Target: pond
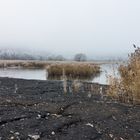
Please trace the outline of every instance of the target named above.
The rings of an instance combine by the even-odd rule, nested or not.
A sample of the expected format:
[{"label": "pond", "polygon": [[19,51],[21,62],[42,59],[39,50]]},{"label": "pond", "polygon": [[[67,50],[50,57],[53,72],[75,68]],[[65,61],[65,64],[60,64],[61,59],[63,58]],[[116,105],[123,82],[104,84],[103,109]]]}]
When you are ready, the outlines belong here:
[{"label": "pond", "polygon": [[14,68],[0,68],[0,77],[6,77],[13,78],[28,79],[42,80],[46,80],[46,70],[44,69],[28,69]]},{"label": "pond", "polygon": [[109,84],[108,81],[108,77],[110,76],[117,77],[115,78],[119,77],[119,73],[118,70],[119,64],[104,64],[102,65],[101,66],[101,71],[102,71],[100,75],[94,78],[92,82],[96,82],[102,84]]},{"label": "pond", "polygon": [[[13,68],[0,68],[0,77],[6,77],[15,78],[28,79],[43,80],[47,80],[48,75],[45,69],[29,69]],[[104,64],[100,66],[102,71],[100,75],[96,77],[91,80],[90,81],[102,84],[108,84],[107,81],[107,75],[118,76],[118,65]]]}]

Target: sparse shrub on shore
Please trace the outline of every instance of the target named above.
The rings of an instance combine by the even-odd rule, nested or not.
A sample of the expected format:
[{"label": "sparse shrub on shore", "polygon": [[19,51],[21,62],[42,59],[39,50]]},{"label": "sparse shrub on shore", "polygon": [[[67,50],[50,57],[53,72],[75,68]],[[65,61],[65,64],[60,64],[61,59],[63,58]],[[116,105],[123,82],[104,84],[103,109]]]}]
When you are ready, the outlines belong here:
[{"label": "sparse shrub on shore", "polygon": [[136,104],[140,104],[140,48],[134,45],[135,49],[135,51],[129,55],[129,58],[127,64],[123,65],[119,66],[120,78],[118,78],[110,77],[109,80],[110,87],[108,91],[108,96],[109,94],[112,98],[117,99],[122,102]]}]

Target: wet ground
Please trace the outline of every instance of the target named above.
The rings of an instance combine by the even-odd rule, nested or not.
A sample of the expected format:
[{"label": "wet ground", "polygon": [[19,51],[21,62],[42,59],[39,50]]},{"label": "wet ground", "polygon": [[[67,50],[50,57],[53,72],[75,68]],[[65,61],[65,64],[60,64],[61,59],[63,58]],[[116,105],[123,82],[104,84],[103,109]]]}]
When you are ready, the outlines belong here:
[{"label": "wet ground", "polygon": [[63,93],[63,83],[60,81],[49,81],[29,80],[25,80],[4,78],[0,78],[0,140],[140,140],[140,106],[132,106],[118,103],[114,103],[114,102],[106,98],[105,93],[104,93],[107,87],[96,84],[91,85],[86,83],[82,84],[79,91],[73,91],[72,84],[68,82],[67,93]]}]

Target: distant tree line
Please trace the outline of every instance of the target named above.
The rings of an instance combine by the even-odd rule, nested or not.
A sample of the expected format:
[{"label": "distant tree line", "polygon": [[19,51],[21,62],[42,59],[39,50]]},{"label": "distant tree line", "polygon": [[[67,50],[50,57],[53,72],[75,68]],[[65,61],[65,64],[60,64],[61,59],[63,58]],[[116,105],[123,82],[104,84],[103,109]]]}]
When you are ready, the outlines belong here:
[{"label": "distant tree line", "polygon": [[87,61],[87,59],[86,55],[82,53],[79,53],[75,55],[74,58],[75,61]]},{"label": "distant tree line", "polygon": [[3,60],[33,60],[38,59],[38,58],[30,54],[26,53],[20,53],[5,51],[0,51],[0,59]]},{"label": "distant tree line", "polygon": [[[56,61],[64,61],[67,59],[65,58],[61,55],[37,55],[29,53],[21,52],[20,53],[15,51],[14,53],[14,51],[10,51],[6,50],[7,51],[0,50],[0,59],[3,60],[41,60]],[[86,55],[82,53],[79,53],[75,55],[73,59],[75,61],[87,61],[87,59]]]},{"label": "distant tree line", "polygon": [[29,53],[23,53],[25,52],[21,53],[23,52],[18,53],[20,52],[9,51],[5,50],[7,51],[0,50],[0,59],[3,60],[43,60],[58,61],[63,61],[66,59],[61,55],[56,55],[58,56],[50,55],[44,55],[46,56],[42,55],[38,55]]},{"label": "distant tree line", "polygon": [[66,59],[61,55],[53,56],[55,55],[47,57],[47,60],[54,61],[65,61]]}]

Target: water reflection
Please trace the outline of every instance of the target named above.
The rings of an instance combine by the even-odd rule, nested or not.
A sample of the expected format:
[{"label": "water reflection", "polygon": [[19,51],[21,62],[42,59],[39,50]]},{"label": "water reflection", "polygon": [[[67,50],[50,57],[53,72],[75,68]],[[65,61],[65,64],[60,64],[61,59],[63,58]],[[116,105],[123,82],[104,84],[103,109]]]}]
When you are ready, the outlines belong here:
[{"label": "water reflection", "polygon": [[102,66],[101,64],[101,69],[102,71],[100,75],[101,76],[96,77],[91,81],[94,82],[102,84],[108,84],[106,85],[110,84],[108,82],[108,76],[119,77],[119,73],[118,70],[119,64],[103,64]]},{"label": "water reflection", "polygon": [[[67,76],[66,79],[69,80],[78,80],[87,81],[91,81],[96,77],[100,76],[100,74],[95,74],[97,75],[88,76],[84,77],[86,76],[81,76],[77,77]],[[62,80],[63,78],[63,76],[50,76],[48,75],[47,79],[50,80]]]},{"label": "water reflection", "polygon": [[[47,71],[44,69],[29,69],[13,68],[1,68],[0,71],[0,77],[5,77],[16,78],[27,79],[44,80],[62,80],[62,77],[49,77]],[[102,84],[108,84],[107,79],[107,75],[110,75],[118,77],[119,76],[118,71],[118,66],[120,65],[103,64],[105,65],[101,65],[101,69],[102,71],[100,75],[94,75],[91,77],[67,77],[68,80],[82,80],[87,81],[94,82]]]},{"label": "water reflection", "polygon": [[14,78],[29,79],[44,80],[46,80],[46,70],[42,69],[28,69],[14,68],[1,68],[0,71],[0,77],[5,77]]}]

